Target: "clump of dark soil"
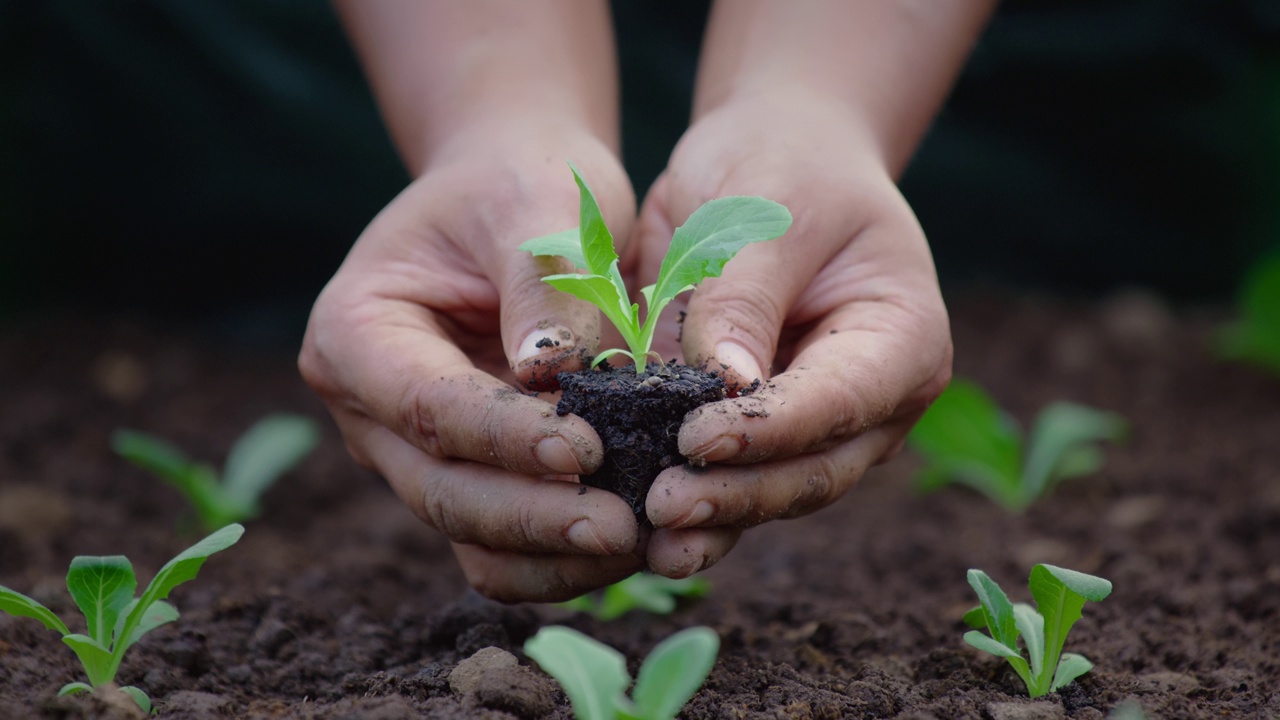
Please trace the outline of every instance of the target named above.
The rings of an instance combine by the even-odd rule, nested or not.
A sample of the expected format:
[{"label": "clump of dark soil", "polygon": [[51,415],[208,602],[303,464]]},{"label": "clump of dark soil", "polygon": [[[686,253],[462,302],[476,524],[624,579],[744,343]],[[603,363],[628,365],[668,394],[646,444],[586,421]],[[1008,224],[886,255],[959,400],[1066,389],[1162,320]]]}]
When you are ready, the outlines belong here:
[{"label": "clump of dark soil", "polygon": [[645,373],[637,376],[633,365],[617,368],[602,364],[599,368],[572,373],[562,373],[557,377],[563,393],[556,409],[559,415],[576,414],[588,422],[598,433],[604,446],[604,459],[599,471],[581,478],[582,483],[614,492],[626,500],[640,519],[645,520],[645,498],[656,476],[663,470],[687,461],[678,451],[678,431],[686,415],[698,406],[726,398],[726,385],[720,377],[673,361],[667,364],[650,363]]}]

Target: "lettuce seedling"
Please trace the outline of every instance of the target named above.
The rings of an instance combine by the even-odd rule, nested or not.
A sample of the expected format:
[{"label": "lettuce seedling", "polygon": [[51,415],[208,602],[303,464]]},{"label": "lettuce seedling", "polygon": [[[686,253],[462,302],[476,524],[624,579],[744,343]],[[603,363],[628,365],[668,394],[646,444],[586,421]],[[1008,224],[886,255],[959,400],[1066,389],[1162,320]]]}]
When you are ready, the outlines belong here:
[{"label": "lettuce seedling", "polygon": [[1091,474],[1103,465],[1103,455],[1095,443],[1102,440],[1119,441],[1127,435],[1128,425],[1120,415],[1069,402],[1054,402],[1039,412],[1025,441],[1019,427],[978,385],[956,378],[927,411],[908,436],[909,445],[927,461],[916,480],[921,490],[932,491],[952,482],[966,485],[1014,512],[1021,512],[1063,479]]},{"label": "lettuce seedling", "polygon": [[1238,300],[1238,319],[1223,329],[1218,338],[1218,353],[1223,358],[1248,362],[1280,375],[1280,254],[1276,254],[1262,261],[1251,270],[1243,283]]},{"label": "lettuce seedling", "polygon": [[[975,648],[1005,658],[1024,682],[1032,699],[1056,691],[1090,670],[1094,665],[1081,655],[1061,652],[1073,624],[1079,619],[1085,601],[1101,601],[1111,593],[1112,583],[1102,578],[1045,564],[1038,564],[1031,570],[1029,586],[1037,608],[1021,603],[1011,603],[1002,589],[981,570],[968,570],[968,581],[979,597],[981,605],[965,615],[964,622],[974,629],[965,634],[964,639]],[[1020,636],[1029,657],[1024,657],[1018,646]],[[978,631],[987,628],[990,636]]]},{"label": "lettuce seedling", "polygon": [[259,499],[278,479],[308,456],[318,444],[319,432],[316,422],[308,417],[286,414],[274,414],[262,418],[239,438],[229,454],[221,479],[214,468],[191,460],[178,448],[151,435],[126,429],[116,430],[111,441],[116,453],[171,484],[181,492],[195,510],[201,523],[207,531],[254,518],[260,513]]},{"label": "lettuce seedling", "polygon": [[524,644],[524,653],[560,683],[569,698],[576,718],[580,720],[672,720],[701,686],[714,664],[719,648],[719,638],[709,627],[695,627],[681,631],[660,642],[642,663],[630,699],[624,693],[631,681],[624,656],[616,650],[579,632],[563,626],[544,627]]},{"label": "lettuce seedling", "polygon": [[596,305],[615,326],[629,347],[609,349],[597,354],[592,366],[615,354],[627,355],[634,363],[637,376],[645,371],[658,319],[662,311],[675,297],[708,278],[720,276],[726,263],[747,244],[775,239],[788,231],[793,218],[785,206],[757,196],[733,196],[711,200],[696,210],[682,226],[676,229],[659,271],[656,284],[640,289],[647,305],[644,323],[639,320],[639,303],[632,303],[618,268],[619,258],[595,197],[576,167],[570,164],[580,195],[580,227],[526,241],[518,248],[537,256],[558,256],[570,260],[576,269],[586,273],[553,274],[543,278],[549,285]]},{"label": "lettuce seedling", "polygon": [[654,614],[665,615],[674,611],[679,597],[704,597],[710,588],[710,583],[705,578],[697,577],[674,579],[642,571],[609,586],[598,593],[589,593],[560,604],[563,608],[587,613],[599,620],[606,621],[615,619],[633,610],[643,610]]},{"label": "lettuce seedling", "polygon": [[[113,682],[126,651],[151,630],[178,619],[178,610],[164,600],[175,587],[194,578],[208,557],[235,544],[245,529],[236,523],[218,530],[181,553],[165,564],[140,596],[134,598],[137,582],[130,562],[124,556],[77,556],[72,560],[66,579],[67,588],[86,621],[87,633],[73,633],[57,615],[36,600],[0,585],[0,610],[15,616],[37,619],[47,628],[61,633],[63,642],[72,648],[81,662],[89,682],[71,682],[60,688],[58,695],[89,691]],[[151,712],[151,699],[140,689],[132,685],[119,688],[134,699],[144,712]]]}]

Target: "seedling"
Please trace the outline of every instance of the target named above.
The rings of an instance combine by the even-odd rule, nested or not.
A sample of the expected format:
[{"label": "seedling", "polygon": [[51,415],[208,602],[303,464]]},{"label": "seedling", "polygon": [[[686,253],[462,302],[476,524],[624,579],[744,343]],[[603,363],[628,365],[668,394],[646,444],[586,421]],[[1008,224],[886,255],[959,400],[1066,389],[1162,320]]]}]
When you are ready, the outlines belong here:
[{"label": "seedling", "polygon": [[918,487],[929,492],[954,481],[978,491],[1013,512],[1021,512],[1064,479],[1091,474],[1103,465],[1103,456],[1096,443],[1103,440],[1118,441],[1126,436],[1128,425],[1120,415],[1065,401],[1052,402],[1038,414],[1026,439],[1017,424],[975,383],[957,379],[943,392],[908,435],[909,445],[927,461],[917,477]]},{"label": "seedling", "polygon": [[518,248],[537,256],[557,256],[567,258],[582,273],[554,274],[543,278],[549,285],[596,305],[615,326],[629,347],[608,349],[596,355],[592,366],[617,353],[632,359],[638,376],[645,371],[658,319],[664,308],[677,296],[708,278],[720,276],[726,263],[747,244],[771,240],[785,234],[793,219],[785,206],[756,196],[733,196],[711,200],[696,210],[682,226],[676,229],[654,284],[640,289],[646,303],[645,321],[639,322],[639,303],[632,303],[618,268],[619,259],[594,195],[576,167],[569,164],[580,191],[580,227],[528,240]]},{"label": "seedling", "polygon": [[599,620],[606,621],[615,619],[633,610],[643,610],[654,614],[665,615],[674,611],[679,597],[701,598],[710,590],[710,584],[705,578],[695,577],[674,579],[642,571],[605,588],[599,593],[588,593],[561,604],[565,608],[587,613]]},{"label": "seedling", "polygon": [[1218,353],[1226,359],[1242,360],[1280,374],[1280,252],[1263,261],[1253,268],[1243,284],[1238,301],[1239,318],[1222,330],[1218,340]]},{"label": "seedling", "polygon": [[259,500],[280,476],[294,467],[309,455],[318,443],[319,433],[315,420],[299,415],[275,414],[259,420],[237,440],[228,457],[221,479],[211,466],[191,460],[175,446],[148,434],[122,429],[114,433],[111,443],[115,452],[177,488],[194,508],[203,527],[208,531],[256,517],[260,512]]},{"label": "seedling", "polygon": [[[1061,652],[1073,624],[1079,619],[1085,600],[1099,602],[1111,594],[1112,584],[1103,578],[1040,563],[1031,570],[1029,586],[1038,608],[1022,603],[1011,603],[1002,589],[981,570],[968,570],[968,582],[978,595],[982,604],[965,615],[964,620],[972,629],[963,638],[975,648],[1005,658],[1024,682],[1032,699],[1058,690],[1090,670],[1094,665],[1081,655]],[[1018,647],[1019,636],[1025,645],[1029,662]],[[987,628],[991,636],[978,631]]]},{"label": "seedling", "polygon": [[681,631],[660,642],[642,663],[630,699],[624,692],[631,683],[624,656],[616,650],[579,632],[563,626],[552,626],[543,628],[525,643],[523,652],[560,683],[569,698],[576,718],[580,720],[672,720],[701,686],[714,664],[719,647],[719,637],[708,627],[695,627]]},{"label": "seedling", "polygon": [[[89,682],[71,682],[60,688],[58,695],[90,691],[114,681],[125,652],[148,632],[179,618],[178,609],[164,600],[175,587],[194,578],[208,557],[235,544],[243,534],[245,528],[233,523],[213,533],[181,553],[164,565],[140,597],[134,598],[137,582],[130,562],[124,556],[77,556],[71,562],[66,581],[69,592],[86,620],[87,634],[72,633],[66,624],[47,607],[27,596],[0,585],[0,610],[15,616],[33,618],[62,635],[63,642],[72,648],[83,666]],[[134,686],[120,687],[146,712],[151,712],[151,702],[145,692]]]}]

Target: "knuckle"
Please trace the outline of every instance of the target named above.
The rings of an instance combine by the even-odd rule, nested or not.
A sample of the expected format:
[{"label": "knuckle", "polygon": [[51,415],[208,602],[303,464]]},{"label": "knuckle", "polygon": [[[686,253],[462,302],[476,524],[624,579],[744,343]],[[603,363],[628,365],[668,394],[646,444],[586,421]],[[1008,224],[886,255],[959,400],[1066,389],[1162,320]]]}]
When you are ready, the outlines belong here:
[{"label": "knuckle", "polygon": [[407,433],[407,437],[416,445],[438,459],[444,457],[439,440],[438,431],[431,400],[431,381],[421,380],[412,383],[402,399],[397,414],[398,425]]},{"label": "knuckle", "polygon": [[413,509],[421,520],[455,542],[468,542],[470,538],[465,524],[460,521],[450,495],[445,489],[445,483],[433,481],[429,478],[423,478],[418,501]]}]

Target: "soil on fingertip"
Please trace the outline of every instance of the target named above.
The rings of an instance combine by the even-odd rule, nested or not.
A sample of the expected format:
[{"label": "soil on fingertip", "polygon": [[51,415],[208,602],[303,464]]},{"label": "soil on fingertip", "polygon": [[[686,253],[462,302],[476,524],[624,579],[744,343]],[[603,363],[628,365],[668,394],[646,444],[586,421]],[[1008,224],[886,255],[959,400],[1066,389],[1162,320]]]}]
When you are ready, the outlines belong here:
[{"label": "soil on fingertip", "polygon": [[721,377],[674,361],[668,364],[650,363],[645,372],[637,376],[634,366],[613,367],[605,363],[596,369],[558,375],[562,395],[556,408],[559,415],[576,414],[590,424],[600,436],[604,449],[603,465],[594,473],[580,478],[583,483],[613,492],[627,501],[642,522],[647,522],[645,499],[656,476],[665,469],[687,462],[678,450],[678,433],[685,416],[698,406],[726,398],[726,385]]}]

